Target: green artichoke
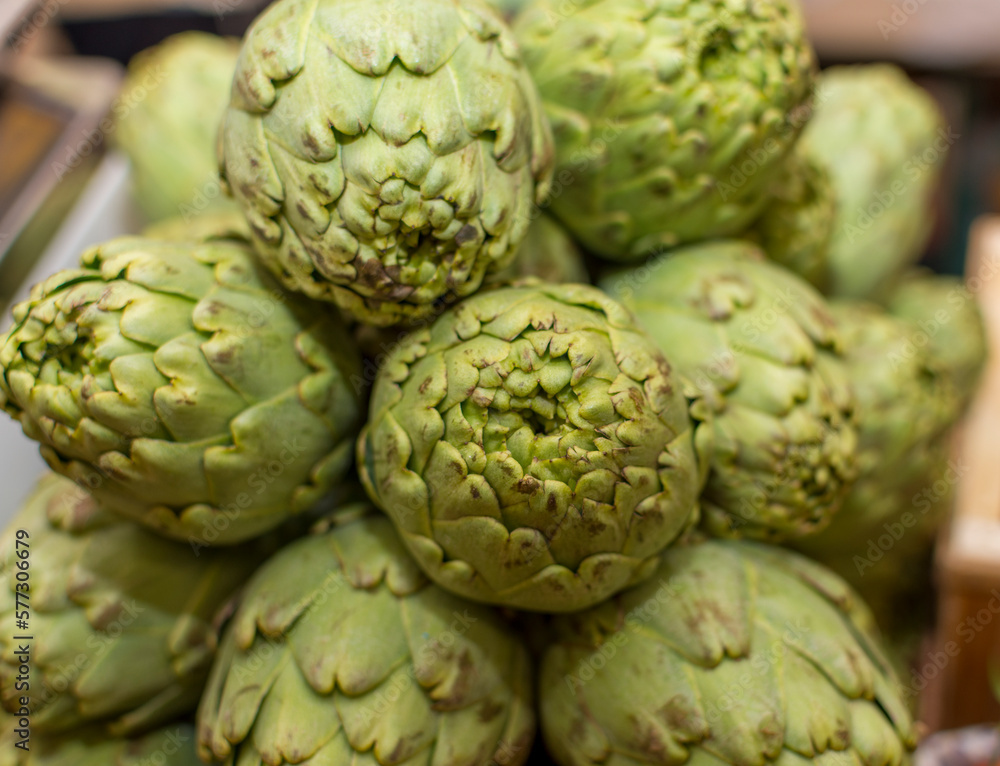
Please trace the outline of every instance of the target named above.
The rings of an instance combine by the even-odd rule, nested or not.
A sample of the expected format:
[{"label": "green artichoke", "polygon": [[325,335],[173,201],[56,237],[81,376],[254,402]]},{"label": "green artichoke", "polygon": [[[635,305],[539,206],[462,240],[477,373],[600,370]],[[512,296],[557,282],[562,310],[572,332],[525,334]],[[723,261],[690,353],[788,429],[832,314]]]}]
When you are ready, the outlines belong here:
[{"label": "green artichoke", "polygon": [[[208,674],[217,641],[212,620],[267,554],[260,545],[200,552],[157,536],[101,508],[90,495],[63,477],[48,475],[0,538],[6,559],[0,568],[0,619],[11,628],[0,635],[0,699],[8,714],[23,713],[22,695],[28,695],[32,731],[49,734],[97,722],[117,737],[145,730],[195,709]],[[15,619],[28,619],[28,627],[14,631]],[[27,646],[30,653],[25,674],[21,651]],[[27,560],[29,580],[17,578]],[[18,641],[18,635],[33,635],[33,641]],[[18,586],[29,581],[30,591]]]},{"label": "green artichoke", "polygon": [[833,184],[825,168],[796,152],[791,157],[771,190],[772,197],[763,214],[754,224],[747,237],[761,246],[767,257],[795,273],[821,291],[827,289],[829,282],[829,249],[836,219],[836,198]]},{"label": "green artichoke", "polygon": [[[887,618],[894,600],[914,578],[927,552],[934,532],[948,506],[945,498],[920,501],[920,490],[943,478],[948,470],[944,433],[952,426],[958,408],[955,391],[947,372],[927,347],[915,344],[920,330],[913,322],[892,316],[872,305],[855,302],[832,302],[832,311],[846,347],[845,363],[856,400],[858,429],[858,479],[832,523],[818,534],[793,543],[796,548],[829,567],[852,584],[879,613]],[[890,530],[900,530],[893,532],[888,550],[881,550],[876,541]]]},{"label": "green artichoke", "polygon": [[117,143],[128,155],[132,165],[135,196],[146,215],[154,221],[181,215],[190,221],[204,211],[235,206],[222,194],[215,155],[218,129],[229,95],[239,52],[239,41],[192,31],[172,36],[160,44],[137,55],[130,63],[122,91],[114,109]]},{"label": "green artichoke", "polygon": [[[926,346],[928,352],[949,378],[956,395],[956,408],[950,417],[957,420],[975,392],[988,356],[988,349],[985,325],[977,297],[959,278],[934,275],[927,271],[915,270],[906,275],[895,287],[888,297],[888,308],[891,313],[916,324],[917,328],[912,338],[912,347],[920,348]],[[981,277],[973,277],[969,284],[975,287],[981,282]],[[914,353],[914,349],[908,346],[907,353]]]},{"label": "green artichoke", "polygon": [[533,207],[548,193],[553,165],[552,138],[534,85],[520,58],[517,44],[501,19],[478,0],[277,0],[255,21],[245,40],[221,140],[221,160],[229,187],[248,217],[263,259],[288,287],[333,303],[362,322],[382,326],[425,321],[440,312],[441,306],[476,292],[488,271],[508,265],[528,230]]},{"label": "green artichoke", "polygon": [[142,237],[179,242],[192,242],[199,243],[223,239],[235,239],[250,243],[251,237],[249,226],[241,212],[233,207],[204,213],[196,218],[175,217],[160,221],[146,228],[142,233]]},{"label": "green artichoke", "polygon": [[555,133],[557,165],[550,209],[591,252],[615,260],[632,260],[677,244],[742,233],[767,204],[767,191],[807,118],[815,62],[794,0],[759,0],[755,2],[651,0],[588,0],[563,4],[555,0],[537,0],[520,14],[514,26],[528,66],[536,80]]},{"label": "green artichoke", "polygon": [[540,672],[540,717],[546,744],[559,766],[586,766],[768,764],[906,764],[917,736],[894,673],[873,635],[872,615],[843,582],[822,567],[786,551],[746,542],[720,541],[669,550],[653,580],[587,613],[558,618],[555,639],[542,657]]},{"label": "green artichoke", "polygon": [[15,308],[15,326],[0,341],[0,405],[19,420],[26,435],[42,443],[42,454],[52,468],[91,490],[102,504],[176,538],[219,544],[235,543],[265,533],[295,514],[312,508],[341,480],[351,463],[353,439],[361,424],[360,358],[337,319],[322,306],[293,299],[258,266],[247,247],[236,242],[178,243],[123,237],[90,250],[82,258],[82,268],[56,274],[34,289],[29,300]]},{"label": "green artichoke", "polygon": [[341,518],[334,528],[295,542],[262,567],[245,590],[242,603],[225,636],[198,714],[199,745],[204,759],[242,766],[280,766],[297,763],[452,766],[497,763],[521,766],[528,755],[536,726],[531,696],[533,679],[528,651],[493,610],[463,602],[429,583],[405,552],[387,519],[370,516],[352,520]]},{"label": "green artichoke", "polygon": [[931,97],[895,66],[882,64],[872,66],[838,67],[825,70],[819,81],[816,114],[802,136],[802,151],[831,173],[838,206],[830,252],[831,295],[853,298],[871,298],[886,288],[906,266],[919,258],[926,246],[933,225],[932,198],[949,145],[957,138],[945,129],[943,117]]},{"label": "green artichoke", "polygon": [[577,245],[561,225],[551,217],[543,214],[532,223],[525,240],[519,249],[514,261],[510,266],[490,276],[488,281],[495,282],[513,281],[528,277],[536,277],[547,283],[588,283],[590,279],[583,257]]},{"label": "green artichoke", "polygon": [[501,288],[469,298],[426,328],[413,332],[388,357],[375,380],[369,421],[358,442],[359,472],[372,499],[394,520],[407,546],[427,574],[441,586],[470,599],[530,610],[556,612],[583,609],[642,579],[654,569],[660,552],[696,521],[709,431],[690,420],[683,384],[626,310],[594,288],[578,284]]},{"label": "green artichoke", "polygon": [[854,400],[847,382],[838,330],[822,297],[803,280],[764,259],[762,253],[750,243],[732,241],[690,247],[640,268],[614,274],[602,283],[606,291],[632,309],[678,372],[692,380],[713,411],[714,447],[706,490],[701,500],[706,530],[717,536],[746,536],[776,541],[812,533],[826,524],[839,508],[854,478],[857,438],[853,423]]},{"label": "green artichoke", "polygon": [[194,728],[189,724],[174,724],[140,738],[130,740],[109,738],[97,731],[76,732],[68,736],[29,740],[29,750],[18,749],[16,743],[20,740],[11,723],[0,737],[0,766],[202,766],[196,754]]}]

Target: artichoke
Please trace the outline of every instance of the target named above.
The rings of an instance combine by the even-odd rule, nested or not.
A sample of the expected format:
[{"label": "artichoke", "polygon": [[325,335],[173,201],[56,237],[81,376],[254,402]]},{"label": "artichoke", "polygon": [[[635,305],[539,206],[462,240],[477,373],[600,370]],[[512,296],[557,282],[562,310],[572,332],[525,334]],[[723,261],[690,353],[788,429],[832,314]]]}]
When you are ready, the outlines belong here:
[{"label": "artichoke", "polygon": [[377,516],[350,518],[351,510],[343,510],[334,527],[293,543],[263,566],[247,587],[241,605],[224,638],[198,713],[199,746],[204,759],[242,766],[280,766],[297,763],[462,766],[497,763],[521,766],[528,755],[535,728],[530,660],[527,650],[493,610],[461,601],[429,583],[403,549],[388,520]]},{"label": "artichoke", "polygon": [[748,542],[720,541],[669,550],[652,580],[591,611],[558,619],[554,639],[540,661],[540,717],[545,741],[559,766],[666,764],[670,765],[835,763],[899,765],[907,763],[917,738],[899,684],[874,635],[871,614],[843,582],[820,566],[788,552]]},{"label": "artichoke", "polygon": [[808,115],[814,63],[795,0],[677,2],[673,0],[586,0],[564,4],[554,0],[537,0],[520,14],[514,26],[527,64],[537,82],[556,137],[557,163],[551,210],[590,251],[613,260],[631,260],[679,244],[741,233],[763,210],[772,181],[795,142]]},{"label": "artichoke", "polygon": [[873,66],[837,67],[823,71],[818,88],[816,113],[802,136],[802,151],[830,172],[836,193],[838,208],[830,250],[831,294],[841,297],[870,298],[884,290],[908,264],[918,259],[927,245],[933,222],[931,201],[947,151],[955,136],[945,130],[943,118],[931,97],[895,66],[882,64]]},{"label": "artichoke", "polygon": [[547,283],[588,283],[590,279],[582,254],[576,244],[562,226],[548,215],[541,215],[532,223],[525,240],[519,249],[514,261],[510,266],[492,275],[488,281],[495,282],[514,281],[529,277],[536,277]]},{"label": "artichoke", "polygon": [[[920,499],[920,490],[943,478],[948,470],[944,433],[952,425],[958,408],[956,393],[947,372],[928,348],[914,342],[920,331],[915,323],[891,316],[875,306],[854,302],[834,302],[831,308],[847,350],[845,362],[856,400],[858,429],[858,479],[832,523],[817,535],[794,542],[796,548],[832,569],[851,583],[881,615],[888,617],[894,598],[912,581],[928,551],[932,536],[947,506],[946,498]],[[876,541],[890,530],[892,544],[881,550]]]},{"label": "artichoke", "polygon": [[144,238],[183,242],[192,242],[199,243],[223,239],[235,239],[249,243],[251,239],[249,226],[241,212],[234,208],[225,208],[204,213],[196,218],[174,217],[157,222],[146,228],[142,233]]},{"label": "artichoke", "polygon": [[194,31],[174,35],[156,46],[140,53],[130,63],[123,87],[115,108],[117,142],[131,160],[136,198],[146,215],[154,221],[181,215],[189,221],[208,209],[236,207],[222,195],[215,156],[218,128],[228,99],[239,52],[239,41]]},{"label": "artichoke", "polygon": [[229,187],[248,217],[264,261],[290,287],[318,300],[332,301],[359,321],[380,326],[428,321],[446,304],[476,292],[488,271],[508,265],[528,230],[533,207],[547,194],[554,162],[551,135],[533,82],[520,60],[517,44],[501,19],[478,0],[277,0],[255,21],[245,40],[221,140],[220,158]]},{"label": "artichoke", "polygon": [[749,243],[732,241],[689,247],[638,269],[623,271],[604,280],[605,291],[631,308],[670,361],[693,382],[713,411],[714,449],[702,505],[705,528],[716,536],[745,536],[776,541],[811,533],[823,527],[840,507],[855,475],[857,436],[853,423],[854,403],[843,364],[841,338],[822,296],[801,279],[764,259],[762,253]]},{"label": "artichoke", "polygon": [[[954,388],[956,408],[950,418],[957,419],[975,392],[988,356],[988,345],[985,324],[976,295],[959,278],[935,275],[925,271],[915,270],[906,275],[895,287],[888,297],[889,312],[916,324],[911,344],[906,348],[906,353],[914,353],[914,348],[926,347],[930,355],[945,372]],[[974,287],[982,278],[974,276],[970,282]]]},{"label": "artichoke", "polygon": [[19,749],[16,745],[20,738],[14,731],[12,723],[0,737],[0,766],[202,766],[194,748],[195,736],[193,725],[176,723],[137,739],[130,740],[109,738],[97,731],[76,732],[71,735],[29,742],[30,750]]},{"label": "artichoke", "polygon": [[80,269],[60,272],[34,288],[30,299],[15,308],[15,324],[6,336],[0,336],[0,405],[19,420],[26,435],[42,443],[42,454],[52,468],[91,490],[102,504],[176,538],[219,544],[236,543],[272,530],[292,515],[312,508],[341,480],[351,463],[353,439],[361,424],[360,358],[335,317],[322,306],[294,300],[259,267],[247,247],[236,242],[178,243],[123,237],[85,252]]},{"label": "artichoke", "polygon": [[836,198],[832,182],[825,168],[796,152],[792,156],[772,188],[772,197],[762,215],[750,230],[748,238],[761,246],[767,257],[795,273],[821,291],[827,289],[829,281],[829,247],[832,240],[836,215]]},{"label": "artichoke", "polygon": [[[0,618],[11,630],[0,635],[0,699],[7,713],[23,715],[22,695],[30,694],[29,711],[32,731],[49,734],[96,722],[118,737],[142,731],[195,709],[217,644],[212,619],[250,575],[266,553],[259,545],[199,552],[157,536],[102,509],[90,495],[62,476],[46,476],[1,538],[7,558],[0,569],[4,585],[0,590]],[[25,600],[18,576],[26,559],[30,567],[30,600]],[[31,635],[29,670],[24,678],[21,634]],[[22,619],[27,611],[28,627],[14,631],[15,617]]]},{"label": "artichoke", "polygon": [[702,485],[709,430],[690,420],[684,385],[625,309],[594,288],[579,284],[503,288],[477,295],[444,314],[432,326],[411,333],[388,357],[375,380],[369,420],[358,442],[358,471],[372,499],[394,520],[412,554],[432,580],[465,598],[530,610],[556,612],[583,609],[644,578],[655,568],[658,554],[698,519],[697,498]]}]

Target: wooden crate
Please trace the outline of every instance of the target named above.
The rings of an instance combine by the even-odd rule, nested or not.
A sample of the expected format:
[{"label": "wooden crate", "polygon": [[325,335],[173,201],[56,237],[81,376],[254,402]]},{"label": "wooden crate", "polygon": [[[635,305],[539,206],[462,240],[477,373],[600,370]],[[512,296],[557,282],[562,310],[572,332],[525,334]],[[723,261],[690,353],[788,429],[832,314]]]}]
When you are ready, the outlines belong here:
[{"label": "wooden crate", "polygon": [[936,565],[939,588],[938,620],[933,644],[914,680],[929,683],[922,718],[933,729],[944,729],[973,724],[1000,721],[1000,707],[990,681],[991,672],[1000,678],[1000,217],[981,218],[973,230],[967,271],[970,289],[975,292],[983,310],[989,334],[991,359],[958,440],[956,459],[963,470],[956,492],[955,514],[939,546]]}]

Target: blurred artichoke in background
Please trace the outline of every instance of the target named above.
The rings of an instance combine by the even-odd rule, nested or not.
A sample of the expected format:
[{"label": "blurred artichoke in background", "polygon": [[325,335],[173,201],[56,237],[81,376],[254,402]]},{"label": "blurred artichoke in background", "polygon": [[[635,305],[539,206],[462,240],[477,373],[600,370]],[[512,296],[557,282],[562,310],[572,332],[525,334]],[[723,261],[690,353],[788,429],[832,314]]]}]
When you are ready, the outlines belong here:
[{"label": "blurred artichoke in background", "polygon": [[553,151],[551,136],[538,96],[511,34],[499,17],[478,0],[277,0],[256,20],[245,39],[220,147],[225,179],[247,216],[265,262],[287,286],[318,300],[332,301],[361,322],[383,326],[429,319],[448,304],[477,291],[488,271],[508,265],[526,234],[534,207],[546,195],[552,173]]},{"label": "blurred artichoke in background", "polygon": [[918,329],[913,339],[913,345],[926,346],[926,350],[949,378],[956,395],[956,409],[951,418],[957,418],[973,396],[988,357],[986,329],[977,298],[959,278],[935,275],[928,271],[914,270],[898,281],[888,296],[888,308],[891,313],[916,324]]},{"label": "blurred artichoke in background", "polygon": [[557,619],[554,641],[542,657],[539,683],[541,724],[546,743],[558,766],[681,764],[709,765],[829,763],[903,765],[916,745],[916,733],[896,678],[875,637],[871,614],[843,582],[820,566],[786,551],[744,542],[720,541],[669,550],[652,580],[586,613]]},{"label": "blurred artichoke in background", "polygon": [[194,727],[187,723],[175,723],[140,738],[130,740],[110,738],[98,731],[88,730],[61,737],[34,738],[30,742],[30,750],[26,751],[16,748],[17,737],[9,726],[0,738],[0,766],[202,766],[196,752]]},{"label": "blurred artichoke in background", "polygon": [[786,270],[765,261],[762,253],[748,242],[718,242],[690,247],[641,267],[613,274],[602,284],[607,293],[631,308],[678,372],[691,380],[713,410],[714,446],[708,482],[701,503],[705,527],[714,535],[780,540],[812,533],[824,526],[839,509],[854,477],[857,436],[853,423],[854,404],[843,363],[841,339],[824,300],[811,286]]},{"label": "blurred artichoke in background", "polygon": [[122,91],[115,107],[117,142],[131,160],[135,196],[146,215],[154,221],[181,215],[189,222],[206,210],[235,206],[225,197],[219,184],[216,152],[218,128],[229,96],[240,47],[239,41],[195,31],[175,35],[156,46],[138,54],[130,63]]},{"label": "blurred artichoke in background", "polygon": [[551,209],[590,251],[613,260],[632,260],[677,244],[741,233],[760,213],[767,201],[767,191],[808,116],[814,62],[795,1],[762,0],[752,3],[707,0],[703,2],[587,0],[562,6],[555,0],[537,0],[520,14],[514,26],[528,65],[537,82],[556,137],[558,184],[553,188]]},{"label": "blurred artichoke in background", "polygon": [[[21,695],[29,695],[30,729],[47,735],[96,721],[117,737],[143,731],[195,710],[218,642],[212,620],[264,558],[265,550],[257,545],[203,552],[159,537],[102,509],[90,495],[63,477],[47,475],[0,539],[6,558],[0,571],[4,585],[0,589],[0,619],[13,628],[16,613],[28,610],[31,636],[28,687],[14,685],[25,658],[16,653],[23,643],[9,630],[0,635],[3,709],[14,715],[22,709]],[[27,598],[17,588],[25,554],[30,562],[30,592]]]},{"label": "blurred artichoke in background", "polygon": [[547,283],[588,283],[590,278],[580,249],[563,227],[552,217],[542,214],[532,223],[525,240],[519,249],[514,261],[510,266],[490,276],[487,281],[494,282],[510,281],[526,277],[536,277]]},{"label": "blurred artichoke in background", "polygon": [[530,658],[525,647],[493,610],[465,602],[428,583],[402,547],[389,521],[376,515],[350,520],[347,509],[334,528],[293,543],[264,565],[247,587],[241,605],[224,638],[197,716],[202,757],[228,764],[340,764],[466,766],[491,763],[523,765],[531,747],[535,726]]},{"label": "blurred artichoke in background", "polygon": [[[816,535],[794,543],[796,548],[831,568],[857,588],[888,626],[892,604],[918,577],[919,565],[928,552],[935,529],[949,506],[946,497],[921,499],[921,488],[931,487],[949,471],[945,434],[960,411],[951,379],[927,346],[918,344],[919,327],[913,322],[897,318],[872,305],[855,302],[833,302],[832,309],[847,350],[845,362],[856,400],[858,429],[858,479],[829,527]],[[878,539],[889,532],[893,544],[879,546]]]},{"label": "blurred artichoke in background", "polygon": [[142,233],[144,238],[183,242],[192,242],[199,243],[217,240],[234,239],[249,243],[251,239],[249,226],[241,212],[236,207],[213,210],[191,219],[181,216],[162,220],[147,227]]},{"label": "blurred artichoke in background", "polygon": [[748,232],[748,238],[760,245],[767,257],[795,273],[823,292],[829,286],[829,248],[833,237],[837,206],[834,188],[827,170],[796,151],[790,157],[782,172],[771,188],[772,197],[763,214]]},{"label": "blurred artichoke in background", "polygon": [[896,279],[906,266],[919,259],[927,245],[933,224],[932,198],[948,148],[954,139],[931,96],[893,65],[880,64],[870,66],[836,67],[823,71],[817,88],[816,113],[802,136],[802,151],[829,171],[836,191],[838,210],[830,252],[831,293],[837,297],[864,298],[876,296]]},{"label": "blurred artichoke in background", "polygon": [[6,336],[0,336],[0,406],[20,421],[25,434],[42,444],[42,455],[52,468],[91,490],[102,504],[176,538],[223,544],[243,541],[277,527],[291,515],[311,509],[340,482],[351,463],[352,441],[363,420],[359,356],[333,313],[283,292],[255,261],[248,248],[235,242],[179,243],[123,237],[84,253],[81,269],[60,272],[33,289],[30,299],[15,308],[15,324]]},{"label": "blurred artichoke in background", "polygon": [[690,419],[682,381],[624,308],[594,288],[580,285],[542,285],[487,291],[469,299],[403,341],[386,360],[374,385],[370,418],[358,443],[359,471],[372,499],[394,520],[412,554],[434,582],[469,599],[532,610],[560,612],[583,609],[644,578],[655,568],[658,554],[697,520],[709,430]]}]

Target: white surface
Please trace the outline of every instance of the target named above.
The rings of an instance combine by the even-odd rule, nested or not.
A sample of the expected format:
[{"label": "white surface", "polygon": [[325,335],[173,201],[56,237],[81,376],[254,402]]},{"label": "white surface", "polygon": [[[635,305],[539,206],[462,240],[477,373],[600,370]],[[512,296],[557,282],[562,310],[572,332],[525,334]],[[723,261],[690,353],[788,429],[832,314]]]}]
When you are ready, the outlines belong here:
[{"label": "white surface", "polygon": [[27,15],[29,10],[36,4],[37,0],[0,0],[0,37],[5,45],[14,27]]},{"label": "white surface", "polygon": [[[120,154],[112,153],[105,158],[81,197],[81,201],[66,220],[19,292],[17,300],[27,296],[30,286],[58,270],[75,266],[80,253],[90,246],[123,234],[135,231],[136,218],[129,194],[129,169],[127,160]],[[39,477],[47,469],[35,443],[24,436],[16,422],[0,413],[0,527],[6,526]],[[5,329],[9,324],[9,316],[2,323]]]}]

